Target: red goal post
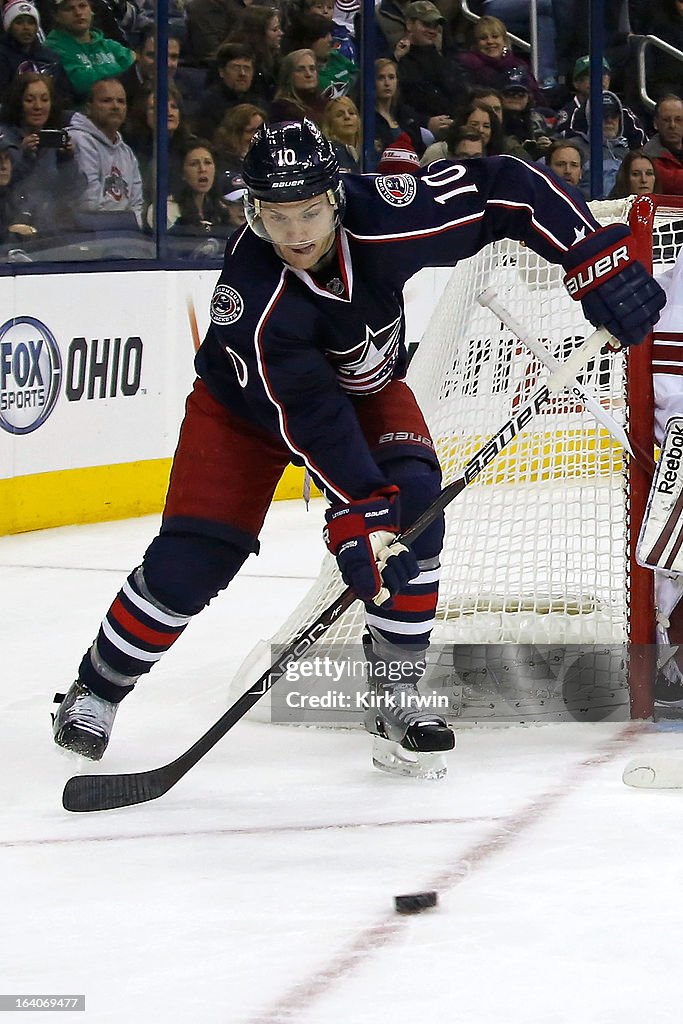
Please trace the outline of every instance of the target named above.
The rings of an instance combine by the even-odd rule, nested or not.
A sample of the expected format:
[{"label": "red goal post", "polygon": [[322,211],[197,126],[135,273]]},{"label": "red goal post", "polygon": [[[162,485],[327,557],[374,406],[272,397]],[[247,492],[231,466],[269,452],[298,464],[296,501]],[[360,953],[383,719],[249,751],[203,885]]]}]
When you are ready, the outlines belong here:
[{"label": "red goal post", "polygon": [[[650,473],[635,460],[630,460],[628,472],[630,529],[628,533],[629,567],[629,637],[631,652],[630,685],[632,718],[646,718],[652,715],[653,703],[652,686],[655,670],[655,635],[653,574],[636,563],[635,546],[650,487]],[[628,221],[635,239],[637,257],[649,271],[657,274],[673,263],[683,243],[683,196],[659,196],[641,196],[634,201],[629,213]],[[629,413],[629,432],[634,441],[647,451],[654,451],[654,399],[652,373],[652,335],[643,344],[632,349],[628,354],[627,398]]]}]

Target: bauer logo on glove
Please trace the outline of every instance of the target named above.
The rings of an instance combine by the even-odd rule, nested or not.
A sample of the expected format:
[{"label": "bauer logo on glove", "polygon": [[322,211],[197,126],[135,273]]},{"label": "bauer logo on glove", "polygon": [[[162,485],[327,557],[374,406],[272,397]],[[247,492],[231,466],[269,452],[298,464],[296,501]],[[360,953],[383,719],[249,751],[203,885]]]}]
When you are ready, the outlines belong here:
[{"label": "bauer logo on glove", "polygon": [[596,327],[603,326],[624,346],[641,343],[657,322],[666,300],[664,291],[633,255],[630,248],[632,239],[630,230],[625,224],[613,224],[594,232],[570,248],[563,261],[567,273],[564,282],[571,297],[581,302],[585,316]]},{"label": "bauer logo on glove", "polygon": [[419,569],[414,553],[398,539],[400,519],[399,490],[393,485],[374,492],[368,499],[352,502],[345,506],[334,505],[326,513],[326,525],[323,534],[326,545],[336,558],[344,582],[353,589],[361,600],[385,606],[412,579],[418,575]]}]

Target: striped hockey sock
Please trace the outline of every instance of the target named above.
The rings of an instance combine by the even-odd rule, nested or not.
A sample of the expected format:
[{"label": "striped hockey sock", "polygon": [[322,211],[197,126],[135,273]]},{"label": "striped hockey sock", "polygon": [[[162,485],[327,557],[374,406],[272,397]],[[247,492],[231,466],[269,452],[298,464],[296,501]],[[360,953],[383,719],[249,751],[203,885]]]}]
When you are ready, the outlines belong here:
[{"label": "striped hockey sock", "polygon": [[192,617],[180,615],[156,602],[146,587],[142,568],[138,567],[128,578],[102,621],[96,640],[84,657],[79,668],[79,677],[93,692],[107,700],[118,702],[132,689],[139,676],[147,673],[179,637]]}]

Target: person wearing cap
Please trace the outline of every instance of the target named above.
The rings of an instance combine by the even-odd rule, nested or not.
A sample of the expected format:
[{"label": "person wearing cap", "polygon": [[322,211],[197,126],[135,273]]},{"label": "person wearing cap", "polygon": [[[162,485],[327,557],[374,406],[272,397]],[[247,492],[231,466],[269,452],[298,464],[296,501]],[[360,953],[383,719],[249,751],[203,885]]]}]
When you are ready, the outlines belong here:
[{"label": "person wearing cap", "polygon": [[510,38],[505,24],[496,17],[484,16],[477,21],[472,30],[473,42],[470,50],[462,52],[458,55],[458,60],[465,72],[468,82],[473,86],[477,85],[495,87],[505,72],[513,68],[523,68],[526,72],[533,89],[533,97],[536,102],[541,102],[543,98],[541,91],[526,62],[513,52]]},{"label": "person wearing cap", "polygon": [[4,6],[2,13],[3,32],[0,38],[0,102],[5,100],[12,82],[19,73],[32,72],[50,75],[54,81],[56,94],[64,106],[68,106],[73,100],[73,91],[58,54],[40,41],[41,24],[38,9],[28,0],[12,0]]},{"label": "person wearing cap", "polygon": [[378,174],[386,175],[399,174],[417,174],[420,168],[420,162],[411,142],[410,136],[406,133],[401,133],[392,143],[385,147],[381,155],[376,169]]},{"label": "person wearing cap", "polygon": [[[558,111],[555,123],[555,134],[561,137],[568,138],[586,132],[585,106],[590,93],[590,59],[588,55],[579,58],[574,65],[573,78],[575,93],[572,99]],[[621,108],[622,120],[622,134],[626,138],[629,149],[640,149],[647,143],[647,135],[642,123],[632,110],[622,104]],[[611,69],[607,60],[603,59],[602,91],[610,91]]]},{"label": "person wearing cap", "polygon": [[[553,0],[554,15],[556,26],[556,50],[558,73],[570,86],[575,62],[591,50],[590,30],[590,5],[593,0]],[[638,30],[629,26],[629,18],[635,5],[631,0],[601,0],[604,31],[603,40],[603,53],[610,65],[611,80],[610,87],[615,89],[615,82],[620,94],[629,84],[629,77],[635,82],[637,76],[631,61],[630,34]],[[630,62],[631,67],[628,77],[625,73]]]},{"label": "person wearing cap", "polygon": [[644,148],[644,152],[652,159],[657,171],[663,194],[683,195],[683,100],[675,94],[664,94],[657,103],[653,121],[656,132]]},{"label": "person wearing cap", "polygon": [[233,232],[244,225],[246,221],[243,199],[247,192],[246,186],[240,172],[225,172],[219,184],[227,212],[229,225],[233,228]]},{"label": "person wearing cap", "polygon": [[405,9],[409,49],[400,59],[398,65],[399,81],[402,91],[418,114],[421,126],[427,128],[435,138],[441,137],[453,122],[453,112],[467,99],[467,88],[463,72],[456,58],[440,52],[437,45],[440,31],[445,21],[438,7],[429,0],[414,0]]},{"label": "person wearing cap", "polygon": [[77,98],[83,100],[97,81],[114,77],[128,69],[135,60],[134,52],[120,43],[105,37],[101,31],[93,28],[93,10],[88,0],[54,0],[54,27],[45,41],[59,55]]},{"label": "person wearing cap", "polygon": [[579,187],[587,198],[602,199],[609,195],[614,186],[622,161],[629,151],[628,143],[623,134],[623,109],[619,97],[613,92],[606,90],[602,94],[602,107],[601,111],[603,131],[602,161],[603,167],[602,191],[600,195],[591,195],[590,152],[590,128],[592,113],[590,98],[583,105],[585,128],[567,137],[581,147],[585,158],[582,176]]},{"label": "person wearing cap", "polygon": [[506,136],[517,139],[532,160],[538,160],[551,145],[550,128],[543,114],[533,104],[533,85],[531,75],[521,65],[509,69],[503,73],[498,83],[498,89],[501,93],[503,109],[503,130]]}]

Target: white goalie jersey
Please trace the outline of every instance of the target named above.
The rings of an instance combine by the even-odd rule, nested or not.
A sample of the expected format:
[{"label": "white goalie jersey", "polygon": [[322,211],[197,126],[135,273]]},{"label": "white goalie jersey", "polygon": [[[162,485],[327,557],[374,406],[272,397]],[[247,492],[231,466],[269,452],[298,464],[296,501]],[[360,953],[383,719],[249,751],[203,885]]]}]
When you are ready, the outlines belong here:
[{"label": "white goalie jersey", "polygon": [[669,421],[672,417],[683,416],[683,251],[682,249],[674,266],[656,279],[666,292],[667,301],[653,335],[653,355],[652,360],[655,403],[655,434],[657,443],[661,445]]},{"label": "white goalie jersey", "polygon": [[[653,335],[652,365],[655,408],[655,437],[658,445],[662,444],[670,419],[683,416],[683,249],[674,266],[657,278],[667,295],[667,301]],[[668,619],[683,596],[683,575],[658,571],[655,575],[655,588],[658,619],[658,642],[668,643]]]}]

